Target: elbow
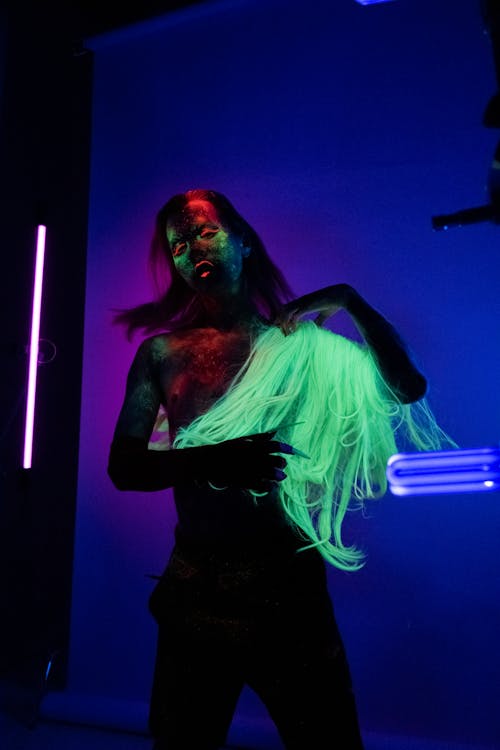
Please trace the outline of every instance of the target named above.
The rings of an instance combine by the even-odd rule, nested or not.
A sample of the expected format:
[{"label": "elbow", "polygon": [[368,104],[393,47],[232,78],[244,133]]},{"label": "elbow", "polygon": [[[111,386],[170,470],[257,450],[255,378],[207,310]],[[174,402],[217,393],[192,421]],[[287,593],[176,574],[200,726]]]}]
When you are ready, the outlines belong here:
[{"label": "elbow", "polygon": [[111,460],[109,461],[107,473],[113,484],[116,489],[120,491],[126,491],[131,489],[128,482],[127,483],[126,478],[120,470],[119,471]]},{"label": "elbow", "polygon": [[109,475],[113,484],[113,485],[117,490],[122,491],[128,491],[131,489],[127,484],[127,483],[119,479],[114,478]]},{"label": "elbow", "polygon": [[124,449],[119,445],[113,444],[110,452],[107,470],[108,475],[115,488],[120,491],[145,492],[151,492],[164,489],[172,485],[162,471],[161,462],[157,461],[161,458],[157,452],[144,450],[140,451]]},{"label": "elbow", "polygon": [[425,397],[428,386],[426,378],[420,373],[416,373],[407,384],[405,382],[405,387],[400,389],[398,393],[400,401],[404,404],[414,403]]},{"label": "elbow", "polygon": [[112,444],[109,455],[107,470],[108,476],[116,489],[120,491],[128,491],[134,489],[133,482],[133,457],[120,449],[116,445]]}]

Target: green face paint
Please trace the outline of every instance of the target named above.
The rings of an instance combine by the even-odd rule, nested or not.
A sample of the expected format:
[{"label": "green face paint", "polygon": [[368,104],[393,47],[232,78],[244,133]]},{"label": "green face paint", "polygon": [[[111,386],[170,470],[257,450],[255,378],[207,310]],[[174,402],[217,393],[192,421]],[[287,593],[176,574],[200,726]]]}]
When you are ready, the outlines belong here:
[{"label": "green face paint", "polygon": [[167,237],[176,269],[190,287],[205,293],[223,292],[235,294],[239,291],[244,251],[240,238],[234,234],[223,224],[214,206],[209,201],[197,200],[190,201],[180,215],[170,220],[166,227]]}]

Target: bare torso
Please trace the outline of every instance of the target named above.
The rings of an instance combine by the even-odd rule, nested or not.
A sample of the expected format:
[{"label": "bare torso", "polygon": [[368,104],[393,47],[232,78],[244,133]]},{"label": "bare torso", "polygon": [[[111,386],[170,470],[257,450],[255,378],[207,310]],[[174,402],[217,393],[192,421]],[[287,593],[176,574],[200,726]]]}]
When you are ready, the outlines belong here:
[{"label": "bare torso", "polygon": [[[167,413],[171,440],[175,437],[179,428],[188,424],[211,407],[224,393],[248,357],[252,339],[252,328],[223,331],[212,328],[198,328],[153,337],[151,349],[154,353],[154,369],[161,394],[162,403]],[[245,537],[254,539],[284,531],[285,522],[280,510],[276,492],[272,492],[256,504],[253,497],[244,491],[234,489],[221,492],[195,484],[176,488],[174,490],[180,530],[195,543],[215,545],[241,543]]]},{"label": "bare torso", "polygon": [[188,424],[211,407],[213,403],[223,395],[231,382],[247,358],[250,350],[250,333],[242,330],[225,332],[210,328],[198,328],[157,337],[155,349],[159,354],[157,374],[163,405],[168,415],[171,434],[173,437],[179,428]]}]

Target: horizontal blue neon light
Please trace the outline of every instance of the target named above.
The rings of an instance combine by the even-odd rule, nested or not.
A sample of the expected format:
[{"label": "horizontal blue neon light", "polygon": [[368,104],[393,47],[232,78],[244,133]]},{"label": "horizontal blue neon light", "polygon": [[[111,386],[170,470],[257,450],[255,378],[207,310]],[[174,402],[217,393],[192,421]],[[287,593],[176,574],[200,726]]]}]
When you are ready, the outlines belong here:
[{"label": "horizontal blue neon light", "polygon": [[389,458],[386,473],[391,493],[398,496],[409,495],[495,491],[500,490],[500,446],[461,450],[424,452],[418,453],[396,454]]},{"label": "horizontal blue neon light", "polygon": [[385,2],[390,2],[394,0],[355,0],[358,4],[365,5],[377,4]]}]

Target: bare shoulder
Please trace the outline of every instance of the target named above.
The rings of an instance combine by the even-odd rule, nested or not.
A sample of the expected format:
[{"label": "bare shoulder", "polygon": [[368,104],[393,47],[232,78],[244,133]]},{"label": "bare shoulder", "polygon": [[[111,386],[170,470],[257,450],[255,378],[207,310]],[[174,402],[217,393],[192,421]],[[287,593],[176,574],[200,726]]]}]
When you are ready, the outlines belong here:
[{"label": "bare shoulder", "polygon": [[183,329],[166,333],[156,334],[145,339],[141,342],[138,348],[138,353],[145,357],[154,361],[162,361],[166,358],[173,356],[181,349],[192,346],[194,344],[207,338],[206,329],[195,329]]},{"label": "bare shoulder", "polygon": [[134,361],[143,368],[155,369],[159,366],[164,366],[168,361],[172,353],[171,334],[165,333],[151,336],[143,340],[138,346]]},{"label": "bare shoulder", "polygon": [[172,373],[185,366],[192,356],[197,350],[206,337],[200,329],[187,329],[172,332],[153,335],[145,339],[139,344],[132,368],[139,372],[148,373],[149,377],[158,378],[164,383]]},{"label": "bare shoulder", "polygon": [[150,337],[142,343],[145,352],[152,362],[158,363],[163,365],[181,360],[201,349],[220,346],[221,342],[228,338],[227,334],[223,334],[215,329],[207,328],[188,328]]},{"label": "bare shoulder", "polygon": [[157,334],[144,339],[139,345],[137,351],[143,356],[154,360],[168,356],[170,345],[170,338],[172,334],[165,333],[163,334]]}]

